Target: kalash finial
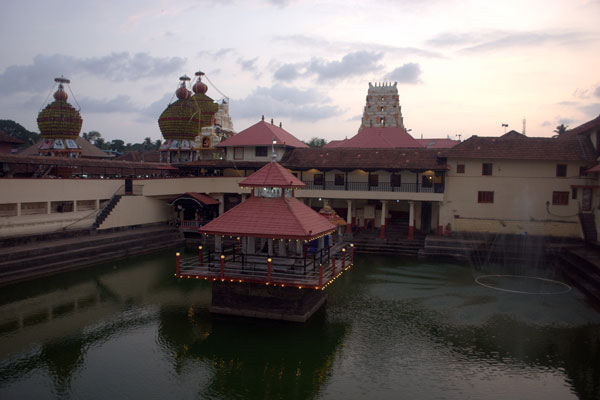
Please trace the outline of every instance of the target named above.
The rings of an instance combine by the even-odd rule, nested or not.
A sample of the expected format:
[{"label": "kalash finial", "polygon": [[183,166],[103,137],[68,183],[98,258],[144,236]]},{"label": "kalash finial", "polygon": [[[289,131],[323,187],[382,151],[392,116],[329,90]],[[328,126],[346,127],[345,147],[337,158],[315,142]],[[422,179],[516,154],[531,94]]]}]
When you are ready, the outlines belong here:
[{"label": "kalash finial", "polygon": [[176,95],[178,99],[183,100],[189,99],[191,96],[191,92],[186,88],[187,84],[191,79],[186,75],[184,75],[179,78],[180,82],[180,85],[176,92]]},{"label": "kalash finial", "polygon": [[70,80],[65,78],[61,74],[61,77],[57,78],[55,78],[55,82],[60,84],[59,85],[57,90],[54,94],[54,99],[56,100],[67,101],[68,97],[68,95],[64,89],[63,83],[64,84],[69,84]]},{"label": "kalash finial", "polygon": [[193,85],[192,90],[197,94],[204,94],[207,92],[208,88],[206,84],[204,84],[201,80],[203,75],[204,77],[205,73],[201,71],[195,72],[195,76],[197,76],[197,80],[195,84]]}]

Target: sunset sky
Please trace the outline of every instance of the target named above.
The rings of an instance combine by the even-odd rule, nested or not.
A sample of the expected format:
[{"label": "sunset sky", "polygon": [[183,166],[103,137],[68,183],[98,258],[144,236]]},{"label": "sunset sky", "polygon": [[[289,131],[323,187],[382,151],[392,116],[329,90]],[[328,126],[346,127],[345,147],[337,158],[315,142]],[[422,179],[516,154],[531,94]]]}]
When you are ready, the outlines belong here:
[{"label": "sunset sky", "polygon": [[12,119],[37,132],[36,114],[46,105],[56,77],[62,75],[71,79],[70,104],[80,104],[84,131],[98,130],[107,141],[119,138],[135,144],[147,137],[162,139],[156,120],[172,98],[180,76],[203,70],[210,81],[207,95],[216,100],[228,96],[235,130],[240,131],[260,120],[263,113],[303,141],[315,136],[331,140],[354,136],[359,126],[369,82],[397,81],[405,125],[415,137],[495,136],[504,133],[503,123],[520,132],[525,117],[529,136],[551,136],[559,123],[574,127],[600,115],[600,0],[501,1],[497,2],[447,0],[397,1],[220,0],[136,1],[6,1],[2,2],[0,37],[2,55],[0,67],[0,119]]}]

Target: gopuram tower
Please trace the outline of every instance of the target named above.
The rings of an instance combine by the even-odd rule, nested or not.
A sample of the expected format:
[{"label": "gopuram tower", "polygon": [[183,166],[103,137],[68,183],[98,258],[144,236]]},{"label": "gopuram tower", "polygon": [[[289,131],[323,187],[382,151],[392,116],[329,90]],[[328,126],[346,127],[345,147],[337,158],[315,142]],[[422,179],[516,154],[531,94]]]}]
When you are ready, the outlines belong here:
[{"label": "gopuram tower", "polygon": [[374,84],[370,82],[361,124],[359,131],[366,127],[400,127],[404,128],[397,86],[397,82],[391,83],[386,82]]}]

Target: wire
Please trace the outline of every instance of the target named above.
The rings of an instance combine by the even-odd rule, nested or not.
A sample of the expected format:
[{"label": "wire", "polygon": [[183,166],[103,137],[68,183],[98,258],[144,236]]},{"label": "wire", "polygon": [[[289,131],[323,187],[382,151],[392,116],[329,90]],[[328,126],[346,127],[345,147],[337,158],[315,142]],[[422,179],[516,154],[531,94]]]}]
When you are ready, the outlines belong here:
[{"label": "wire", "polygon": [[77,101],[74,94],[71,89],[69,84],[67,84],[67,86],[69,90],[69,91],[73,97],[73,99],[78,106],[79,107],[78,111],[82,110],[80,105]]},{"label": "wire", "polygon": [[42,106],[40,108],[39,112],[41,112],[45,104],[47,103],[48,99],[56,86],[56,82],[50,90],[46,98],[42,104]]},{"label": "wire", "polygon": [[226,99],[228,103],[230,102],[230,98],[217,88],[208,77],[207,75],[204,75],[209,83],[213,86],[214,89]]}]

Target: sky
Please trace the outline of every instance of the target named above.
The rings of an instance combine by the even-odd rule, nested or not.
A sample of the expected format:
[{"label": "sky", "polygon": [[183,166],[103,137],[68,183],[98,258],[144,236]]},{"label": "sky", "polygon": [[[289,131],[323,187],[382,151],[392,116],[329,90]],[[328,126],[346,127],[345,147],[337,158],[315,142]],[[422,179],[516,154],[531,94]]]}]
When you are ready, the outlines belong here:
[{"label": "sky", "polygon": [[494,2],[449,0],[323,0],[183,0],[173,1],[143,0],[63,1],[3,0],[0,23],[0,119],[12,119],[33,131],[37,131],[36,115],[52,98],[55,77],[63,75],[71,80],[69,102],[80,109],[83,120],[82,132],[99,131],[106,140],[120,139],[132,143],[162,139],[157,120],[173,98],[181,75],[193,76],[198,69],[206,73],[207,95],[214,99],[228,98],[234,129],[239,132],[259,121],[263,115],[305,142],[316,136],[330,141],[353,136],[359,128],[369,82],[397,82],[405,125],[416,138],[496,136],[504,133],[503,123],[522,133],[525,118],[527,136],[551,136],[559,123],[574,127],[600,115],[600,0],[507,0]]}]

